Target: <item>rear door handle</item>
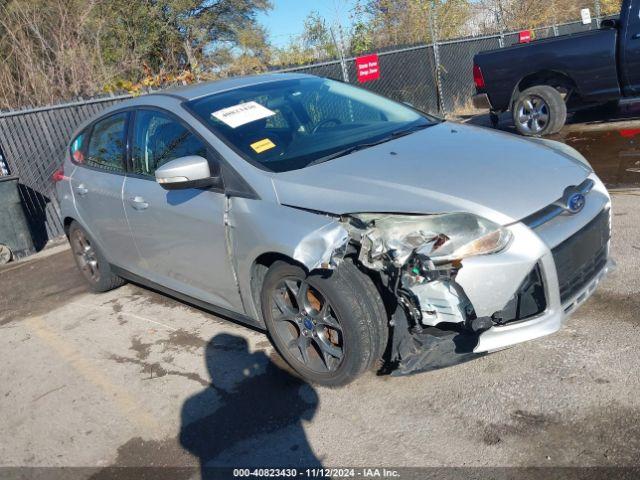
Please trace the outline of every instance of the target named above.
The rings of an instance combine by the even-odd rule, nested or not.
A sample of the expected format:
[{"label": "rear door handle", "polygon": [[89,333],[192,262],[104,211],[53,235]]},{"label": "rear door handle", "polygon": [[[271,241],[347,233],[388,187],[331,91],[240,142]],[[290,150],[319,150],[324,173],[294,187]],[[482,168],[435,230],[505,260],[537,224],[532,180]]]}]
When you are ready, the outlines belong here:
[{"label": "rear door handle", "polygon": [[86,195],[89,191],[82,183],[75,188],[76,193],[81,196],[82,196]]},{"label": "rear door handle", "polygon": [[634,41],[635,40],[640,39],[640,33],[637,33],[635,34],[631,37]]},{"label": "rear door handle", "polygon": [[148,208],[149,207],[149,203],[145,201],[144,197],[139,196],[129,197],[129,201],[132,207],[137,210],[143,210]]}]

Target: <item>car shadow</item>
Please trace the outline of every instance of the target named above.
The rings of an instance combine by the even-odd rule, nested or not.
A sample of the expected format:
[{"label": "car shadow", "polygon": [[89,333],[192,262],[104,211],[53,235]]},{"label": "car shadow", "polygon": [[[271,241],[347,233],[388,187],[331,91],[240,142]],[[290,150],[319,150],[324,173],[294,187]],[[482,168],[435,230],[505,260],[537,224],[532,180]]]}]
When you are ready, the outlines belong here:
[{"label": "car shadow", "polygon": [[318,407],[318,395],[312,387],[276,364],[262,351],[250,353],[245,338],[229,334],[219,334],[212,338],[206,346],[205,361],[211,380],[211,384],[185,401],[181,413],[180,446],[199,459],[203,479],[214,478],[217,472],[216,467],[303,467],[320,468],[321,463],[314,453],[306,437],[302,422],[312,420]]}]

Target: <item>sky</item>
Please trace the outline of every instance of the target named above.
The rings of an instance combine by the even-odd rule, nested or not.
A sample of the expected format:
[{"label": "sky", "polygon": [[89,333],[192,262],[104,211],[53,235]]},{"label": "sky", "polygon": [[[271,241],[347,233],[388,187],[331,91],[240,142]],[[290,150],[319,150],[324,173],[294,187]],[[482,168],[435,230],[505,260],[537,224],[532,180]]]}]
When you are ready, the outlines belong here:
[{"label": "sky", "polygon": [[290,38],[302,33],[304,20],[311,11],[318,11],[324,17],[329,26],[338,21],[346,28],[350,22],[350,10],[355,4],[357,0],[272,0],[273,10],[258,16],[258,21],[267,28],[271,41],[275,46],[282,47],[288,44]]}]

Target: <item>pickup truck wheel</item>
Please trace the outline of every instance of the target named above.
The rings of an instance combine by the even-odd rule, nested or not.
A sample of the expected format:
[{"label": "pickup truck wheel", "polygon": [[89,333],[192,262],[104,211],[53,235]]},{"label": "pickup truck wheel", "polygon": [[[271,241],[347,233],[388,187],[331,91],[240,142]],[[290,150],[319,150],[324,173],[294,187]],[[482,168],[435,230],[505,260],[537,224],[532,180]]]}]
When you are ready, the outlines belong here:
[{"label": "pickup truck wheel", "polygon": [[543,85],[529,88],[520,93],[514,105],[512,113],[515,126],[519,133],[526,136],[543,136],[553,134],[559,132],[566,122],[567,114],[567,109],[563,99],[559,91],[550,86]]},{"label": "pickup truck wheel", "polygon": [[271,266],[264,280],[261,296],[262,314],[272,342],[285,361],[305,379],[314,383],[333,387],[347,384],[375,365],[382,356],[386,347],[388,336],[388,324],[386,312],[379,294],[370,278],[360,271],[350,261],[344,261],[332,271],[308,274],[300,267],[279,260]]}]

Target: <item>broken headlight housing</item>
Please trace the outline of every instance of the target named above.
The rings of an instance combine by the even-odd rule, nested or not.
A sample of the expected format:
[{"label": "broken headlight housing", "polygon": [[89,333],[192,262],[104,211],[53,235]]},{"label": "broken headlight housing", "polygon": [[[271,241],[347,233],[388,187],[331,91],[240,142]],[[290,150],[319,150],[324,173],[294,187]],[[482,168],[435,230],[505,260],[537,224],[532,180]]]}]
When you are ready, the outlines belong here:
[{"label": "broken headlight housing", "polygon": [[469,214],[451,214],[441,216],[446,218],[446,225],[442,225],[442,235],[446,236],[446,241],[434,245],[430,252],[419,252],[427,254],[435,263],[446,263],[474,256],[492,254],[503,250],[508,247],[512,239],[512,233],[507,229],[493,223],[481,217]]},{"label": "broken headlight housing", "polygon": [[403,266],[414,253],[427,257],[436,264],[445,264],[461,260],[468,257],[496,253],[506,248],[511,243],[512,235],[509,230],[481,217],[467,213],[452,213],[436,215],[388,215],[362,214],[353,217],[364,224],[364,230],[361,234],[361,261],[371,268],[379,267],[385,257],[391,259],[397,267]]}]

